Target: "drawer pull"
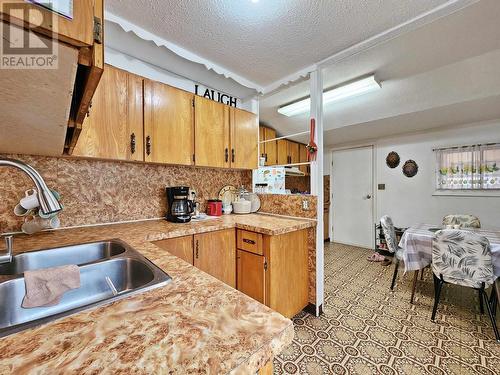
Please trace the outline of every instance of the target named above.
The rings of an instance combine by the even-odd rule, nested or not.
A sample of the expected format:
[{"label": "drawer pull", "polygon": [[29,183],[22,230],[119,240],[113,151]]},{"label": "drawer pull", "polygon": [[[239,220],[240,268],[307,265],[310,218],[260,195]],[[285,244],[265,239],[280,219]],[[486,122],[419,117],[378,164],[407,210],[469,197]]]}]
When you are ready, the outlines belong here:
[{"label": "drawer pull", "polygon": [[149,156],[151,154],[151,150],[152,146],[151,138],[152,137],[148,136],[146,138],[146,154]]},{"label": "drawer pull", "polygon": [[136,138],[135,133],[132,133],[131,135],[131,139],[130,144],[131,154],[134,154],[136,151]]},{"label": "drawer pull", "polygon": [[253,245],[257,244],[256,243],[255,241],[248,239],[243,239],[243,242]]}]

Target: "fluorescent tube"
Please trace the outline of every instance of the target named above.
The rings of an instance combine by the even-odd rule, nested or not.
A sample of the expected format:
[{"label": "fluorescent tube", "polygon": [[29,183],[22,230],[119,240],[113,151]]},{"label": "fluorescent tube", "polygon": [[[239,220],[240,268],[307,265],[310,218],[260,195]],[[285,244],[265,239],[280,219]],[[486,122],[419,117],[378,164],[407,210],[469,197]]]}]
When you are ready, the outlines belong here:
[{"label": "fluorescent tube", "polygon": [[[368,77],[351,82],[326,91],[323,94],[323,103],[324,105],[345,99],[357,96],[380,89],[381,87],[380,83],[375,80],[375,75],[373,75]],[[278,109],[279,113],[289,117],[304,113],[310,111],[310,97],[284,106]]]}]

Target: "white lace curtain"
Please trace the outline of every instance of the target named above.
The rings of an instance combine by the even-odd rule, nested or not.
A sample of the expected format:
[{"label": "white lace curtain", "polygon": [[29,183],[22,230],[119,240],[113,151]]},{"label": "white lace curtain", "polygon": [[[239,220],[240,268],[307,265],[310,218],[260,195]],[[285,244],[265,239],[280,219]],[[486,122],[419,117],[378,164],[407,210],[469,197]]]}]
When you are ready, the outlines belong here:
[{"label": "white lace curtain", "polygon": [[482,189],[500,189],[500,144],[492,145],[479,145],[437,150],[435,151],[437,163],[436,179],[437,189],[446,190],[450,189],[457,190]]}]

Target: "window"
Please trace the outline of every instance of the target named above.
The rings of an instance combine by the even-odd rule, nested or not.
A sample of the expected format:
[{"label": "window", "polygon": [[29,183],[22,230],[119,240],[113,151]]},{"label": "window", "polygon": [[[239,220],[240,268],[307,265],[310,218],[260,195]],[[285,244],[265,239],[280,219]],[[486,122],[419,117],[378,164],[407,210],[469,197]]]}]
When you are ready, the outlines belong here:
[{"label": "window", "polygon": [[500,144],[489,144],[487,145],[478,145],[458,147],[435,150],[437,167],[436,170],[436,186],[438,190],[477,190],[500,189]]}]

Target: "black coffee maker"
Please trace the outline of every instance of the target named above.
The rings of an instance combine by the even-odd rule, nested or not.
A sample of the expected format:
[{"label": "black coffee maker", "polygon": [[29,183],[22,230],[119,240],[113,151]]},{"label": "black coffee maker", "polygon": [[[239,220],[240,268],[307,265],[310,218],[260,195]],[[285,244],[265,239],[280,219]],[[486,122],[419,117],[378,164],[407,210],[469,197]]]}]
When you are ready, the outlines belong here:
[{"label": "black coffee maker", "polygon": [[186,223],[191,221],[191,215],[194,211],[194,206],[192,201],[188,199],[189,193],[189,187],[180,186],[178,187],[167,187],[166,190],[167,199],[168,203],[166,219],[171,222],[178,223]]}]

